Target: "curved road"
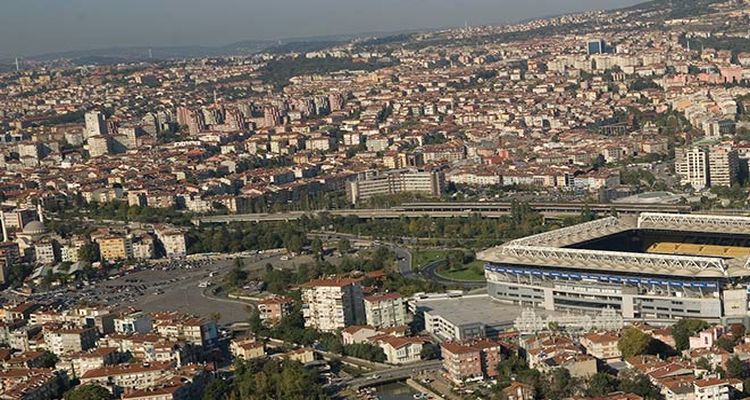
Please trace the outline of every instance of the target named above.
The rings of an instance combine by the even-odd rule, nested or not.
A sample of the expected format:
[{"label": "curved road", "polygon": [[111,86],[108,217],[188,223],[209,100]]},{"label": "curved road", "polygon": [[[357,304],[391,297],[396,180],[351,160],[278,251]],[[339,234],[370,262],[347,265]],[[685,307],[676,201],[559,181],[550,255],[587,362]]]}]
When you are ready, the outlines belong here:
[{"label": "curved road", "polygon": [[[383,242],[379,244],[388,248],[394,252],[397,258],[397,266],[401,275],[408,279],[422,279],[435,282],[447,286],[459,286],[467,290],[482,288],[486,287],[486,282],[455,280],[443,277],[437,274],[437,270],[443,260],[438,260],[421,267],[418,273],[415,273],[412,267],[412,262],[413,258],[411,252],[406,248],[394,243]],[[364,238],[349,234],[334,232],[315,232],[307,235],[321,237],[327,239],[338,239],[363,240]],[[371,240],[375,243],[380,241],[375,240]]]}]

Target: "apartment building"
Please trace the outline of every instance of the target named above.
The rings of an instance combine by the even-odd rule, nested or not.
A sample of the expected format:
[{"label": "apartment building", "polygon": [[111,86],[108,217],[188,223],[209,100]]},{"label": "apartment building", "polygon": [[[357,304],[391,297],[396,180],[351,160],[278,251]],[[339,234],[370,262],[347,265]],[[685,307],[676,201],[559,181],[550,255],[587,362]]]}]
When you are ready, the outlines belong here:
[{"label": "apartment building", "polygon": [[150,315],[141,311],[132,311],[134,312],[125,313],[114,319],[114,329],[116,333],[149,333],[153,328],[153,321]]},{"label": "apartment building", "polygon": [[47,349],[58,356],[68,354],[89,350],[95,347],[98,335],[95,329],[91,328],[58,328],[44,329],[44,339]]},{"label": "apartment building", "polygon": [[694,188],[699,190],[709,186],[708,155],[705,149],[698,147],[677,149],[676,153],[675,168],[676,174],[680,179],[680,183],[684,185],[690,185]]},{"label": "apartment building", "polygon": [[443,359],[443,368],[446,372],[449,379],[458,384],[470,381],[478,381],[483,379],[484,375],[481,367],[480,352],[476,349],[458,342],[447,341],[441,344],[441,352]]},{"label": "apartment building", "polygon": [[347,182],[346,191],[348,200],[354,204],[376,196],[392,194],[404,192],[423,193],[431,196],[439,196],[444,186],[445,179],[443,173],[439,171],[421,171],[414,169],[400,169],[387,171],[379,174],[371,173],[352,181]]},{"label": "apartment building", "polygon": [[302,286],[303,313],[306,327],[323,331],[332,331],[361,323],[365,317],[364,312],[362,288],[357,281],[350,279],[315,279]]},{"label": "apartment building", "polygon": [[271,296],[259,301],[257,306],[261,321],[268,325],[272,325],[278,322],[283,318],[291,314],[294,306],[294,299],[290,298],[290,297],[278,295],[279,296]]},{"label": "apartment building", "polygon": [[121,260],[133,258],[133,253],[132,242],[130,238],[123,236],[108,236],[96,239],[99,246],[101,258],[104,260]]},{"label": "apartment building", "polygon": [[186,236],[186,232],[182,229],[171,227],[156,227],[155,232],[157,237],[162,244],[167,257],[184,257],[187,253]]},{"label": "apartment building", "polygon": [[585,348],[587,353],[601,360],[620,359],[622,354],[618,347],[619,336],[613,333],[605,332],[593,332],[580,337],[580,344]]},{"label": "apartment building", "polygon": [[377,328],[386,327],[399,326],[407,324],[407,307],[405,299],[399,293],[389,293],[385,294],[370,296],[364,298],[364,306],[367,325]]},{"label": "apartment building", "polygon": [[709,169],[709,181],[711,186],[725,186],[730,187],[738,182],[739,174],[739,159],[737,150],[733,149],[731,145],[722,144],[709,147],[708,163]]},{"label": "apartment building", "polygon": [[229,348],[232,355],[237,358],[248,360],[256,358],[260,358],[265,356],[265,344],[261,341],[256,341],[255,338],[245,338],[241,339],[236,339],[231,342]]}]

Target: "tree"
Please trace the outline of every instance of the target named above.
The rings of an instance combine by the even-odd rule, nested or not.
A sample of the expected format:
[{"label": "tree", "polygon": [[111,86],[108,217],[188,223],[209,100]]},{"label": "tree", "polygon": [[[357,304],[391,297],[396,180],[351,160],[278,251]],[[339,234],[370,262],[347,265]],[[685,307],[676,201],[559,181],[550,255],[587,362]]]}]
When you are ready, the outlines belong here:
[{"label": "tree", "polygon": [[675,341],[676,349],[680,351],[687,349],[689,346],[689,337],[701,330],[706,329],[709,325],[704,320],[690,319],[682,319],[672,326],[672,335]]},{"label": "tree", "polygon": [[598,373],[593,376],[589,382],[588,387],[586,391],[587,396],[591,397],[604,396],[612,392],[617,391],[618,386],[619,382],[616,378],[611,375],[604,373]]},{"label": "tree", "polygon": [[318,238],[314,238],[311,244],[311,249],[313,253],[318,259],[322,260],[323,258],[323,245],[322,241]]},{"label": "tree", "polygon": [[621,391],[638,395],[642,397],[646,400],[654,400],[661,399],[661,395],[660,391],[650,380],[647,376],[639,373],[625,373],[621,378],[618,388]]},{"label": "tree", "polygon": [[59,360],[59,358],[53,353],[47,350],[45,350],[40,357],[40,366],[43,368],[55,368],[56,365]]},{"label": "tree", "polygon": [[425,343],[422,348],[421,353],[421,358],[425,360],[430,360],[439,358],[440,354],[440,347],[434,344],[430,343]]},{"label": "tree", "polygon": [[351,249],[351,244],[349,240],[345,238],[339,240],[337,247],[338,251],[343,255],[349,253]]},{"label": "tree", "polygon": [[648,350],[651,340],[651,336],[634,327],[629,327],[624,330],[621,337],[618,342],[618,349],[621,351],[623,358],[626,358],[638,355],[643,354]]},{"label": "tree", "polygon": [[100,255],[98,245],[95,243],[91,242],[83,245],[78,251],[78,256],[80,260],[86,263],[92,264],[92,263],[100,261]]},{"label": "tree", "polygon": [[203,400],[226,400],[231,387],[229,383],[222,379],[214,379],[206,386],[204,392],[203,396]]},{"label": "tree", "polygon": [[735,341],[732,339],[726,336],[722,336],[717,339],[716,344],[719,347],[727,351],[728,352],[732,352],[735,346]]},{"label": "tree", "polygon": [[726,367],[726,371],[729,378],[737,378],[741,379],[746,377],[746,371],[745,364],[736,356],[732,356],[727,360]]},{"label": "tree", "polygon": [[550,399],[562,399],[567,397],[571,394],[573,381],[569,371],[565,368],[555,368],[552,372],[548,382],[546,397]]},{"label": "tree", "polygon": [[113,398],[112,394],[105,388],[101,386],[92,384],[90,385],[85,385],[76,387],[66,392],[63,396],[64,400],[109,400]]}]

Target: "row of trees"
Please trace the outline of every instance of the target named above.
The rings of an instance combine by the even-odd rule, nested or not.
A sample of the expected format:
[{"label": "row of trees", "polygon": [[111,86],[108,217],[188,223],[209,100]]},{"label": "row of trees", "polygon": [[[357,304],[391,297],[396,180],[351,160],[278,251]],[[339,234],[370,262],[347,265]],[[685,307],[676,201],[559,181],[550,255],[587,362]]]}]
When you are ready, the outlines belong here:
[{"label": "row of trees", "polygon": [[317,382],[317,374],[312,370],[306,369],[299,362],[281,361],[269,359],[240,361],[235,364],[235,378],[230,381],[219,379],[213,380],[206,388],[203,395],[203,400],[256,400],[277,399],[300,400],[321,400],[329,398]]},{"label": "row of trees", "polygon": [[223,253],[280,248],[285,248],[292,252],[298,253],[309,244],[304,232],[298,224],[274,222],[275,223],[245,223],[206,227],[194,227],[187,234],[188,248],[188,253],[217,252]]}]

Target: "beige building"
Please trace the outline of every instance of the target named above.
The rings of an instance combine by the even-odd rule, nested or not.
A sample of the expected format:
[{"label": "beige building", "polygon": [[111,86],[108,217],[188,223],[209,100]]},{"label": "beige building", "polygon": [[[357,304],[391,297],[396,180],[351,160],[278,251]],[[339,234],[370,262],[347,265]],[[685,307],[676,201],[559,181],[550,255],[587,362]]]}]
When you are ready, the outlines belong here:
[{"label": "beige building", "polygon": [[595,332],[584,335],[580,339],[580,344],[586,349],[587,353],[601,360],[620,359],[622,354],[618,347],[618,343],[619,337],[615,334],[607,332],[602,333]]},{"label": "beige building", "polygon": [[264,357],[265,355],[265,343],[256,341],[255,338],[244,338],[246,339],[234,340],[230,343],[230,351],[234,357],[249,360]]},{"label": "beige building", "polygon": [[122,260],[132,258],[133,254],[132,242],[130,238],[123,236],[110,236],[97,239],[99,247],[102,260]]},{"label": "beige building", "polygon": [[709,174],[710,186],[725,186],[730,187],[738,182],[739,174],[739,161],[738,152],[733,149],[731,145],[716,145],[710,147],[708,156]]}]

